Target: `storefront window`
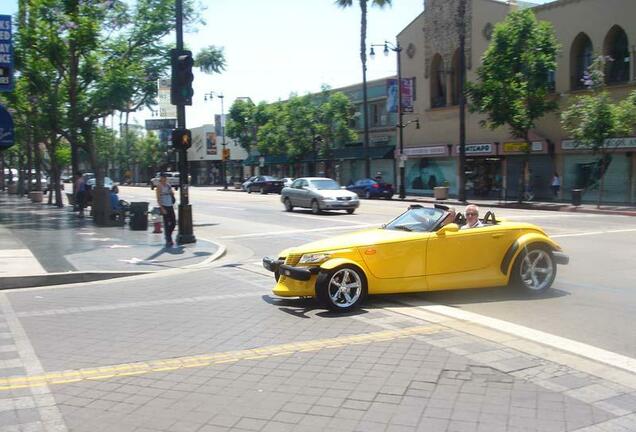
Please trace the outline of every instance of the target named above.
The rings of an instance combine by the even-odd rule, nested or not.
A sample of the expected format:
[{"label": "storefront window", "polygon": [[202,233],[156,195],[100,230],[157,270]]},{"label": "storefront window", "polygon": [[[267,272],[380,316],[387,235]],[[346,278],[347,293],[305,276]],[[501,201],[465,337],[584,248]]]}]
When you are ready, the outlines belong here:
[{"label": "storefront window", "polygon": [[485,157],[473,158],[467,157],[465,167],[466,192],[478,197],[487,197],[498,198],[502,187],[501,159],[496,157]]},{"label": "storefront window", "polygon": [[456,193],[456,165],[454,160],[430,158],[420,158],[418,159],[410,159],[406,161],[406,166],[405,185],[408,192],[413,193],[428,194],[433,192],[433,188],[439,186],[448,186],[451,193]]}]

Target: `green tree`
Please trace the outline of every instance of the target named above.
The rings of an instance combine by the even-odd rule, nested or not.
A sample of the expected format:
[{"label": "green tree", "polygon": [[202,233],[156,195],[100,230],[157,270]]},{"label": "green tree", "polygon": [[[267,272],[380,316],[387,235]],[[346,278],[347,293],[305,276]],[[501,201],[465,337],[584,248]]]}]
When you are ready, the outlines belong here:
[{"label": "green tree", "polygon": [[200,68],[201,71],[210,74],[224,72],[226,64],[223,49],[214,46],[210,46],[203,49],[196,55],[194,65]]},{"label": "green tree", "polygon": [[230,108],[226,125],[226,132],[229,137],[238,141],[240,146],[248,152],[256,145],[256,120],[255,116],[256,106],[250,99],[239,99],[234,102]]},{"label": "green tree", "polygon": [[554,32],[550,23],[537,20],[531,9],[524,9],[509,14],[504,21],[495,26],[492,39],[482,59],[482,63],[477,72],[479,83],[467,83],[467,94],[470,100],[470,111],[487,114],[487,118],[481,125],[494,129],[507,125],[512,136],[523,140],[526,144],[523,172],[519,180],[519,201],[523,200],[523,192],[528,184],[528,164],[531,147],[529,132],[534,128],[538,119],[557,108],[556,102],[548,96],[551,90],[549,74],[556,69],[556,57],[558,46]]},{"label": "green tree", "polygon": [[611,59],[600,55],[590,66],[585,76],[586,84],[590,93],[576,97],[569,107],[562,112],[561,117],[562,126],[580,147],[590,149],[594,155],[600,155],[596,165],[596,175],[591,187],[598,187],[597,208],[602,204],[604,188],[604,177],[611,163],[612,144],[611,139],[631,135],[636,125],[636,91],[634,91],[624,100],[617,102],[613,100],[605,89],[604,71],[606,62]]},{"label": "green tree", "polygon": [[[368,97],[367,93],[366,66],[367,57],[366,52],[367,14],[369,0],[359,0],[359,4],[361,12],[360,41],[360,56],[362,68],[363,84],[363,108],[364,136],[363,140],[365,159],[365,176],[370,178],[370,161],[368,157],[369,134],[368,115]],[[387,5],[391,6],[391,0],[370,0],[372,6],[377,6],[381,8]],[[353,4],[353,0],[335,0],[336,5],[343,8],[351,7]]]}]

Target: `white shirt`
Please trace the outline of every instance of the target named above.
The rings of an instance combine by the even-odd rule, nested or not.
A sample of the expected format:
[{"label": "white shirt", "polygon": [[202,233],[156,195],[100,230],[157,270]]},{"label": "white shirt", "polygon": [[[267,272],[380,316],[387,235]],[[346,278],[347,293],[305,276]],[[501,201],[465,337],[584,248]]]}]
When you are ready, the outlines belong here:
[{"label": "white shirt", "polygon": [[484,226],[478,218],[477,221],[474,225],[470,226],[467,224],[461,227],[460,229],[462,230],[471,228],[475,228]]}]

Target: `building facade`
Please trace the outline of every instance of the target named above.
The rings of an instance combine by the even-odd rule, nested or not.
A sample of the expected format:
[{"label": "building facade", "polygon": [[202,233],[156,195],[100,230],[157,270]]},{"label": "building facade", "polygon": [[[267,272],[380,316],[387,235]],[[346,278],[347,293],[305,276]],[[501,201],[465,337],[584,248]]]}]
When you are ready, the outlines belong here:
[{"label": "building facade", "polygon": [[239,181],[243,176],[243,167],[242,163],[248,156],[246,151],[234,140],[228,137],[223,137],[220,122],[218,127],[210,124],[191,129],[192,137],[192,145],[188,150],[187,155],[189,163],[189,167],[193,185],[224,185],[222,174],[223,150],[229,151],[229,157],[226,161],[226,176],[229,184],[235,181]]},{"label": "building facade", "polygon": [[[404,128],[404,151],[407,194],[432,194],[432,187],[448,183],[452,195],[457,193],[459,141],[459,62],[457,12],[459,0],[424,0],[424,11],[397,36],[402,49],[402,77],[415,77],[415,92],[414,113],[420,121],[420,129]],[[538,19],[551,22],[561,47],[553,77],[554,96],[562,109],[576,96],[585,92],[582,81],[583,73],[596,55],[608,55],[614,60],[609,64],[606,76],[608,92],[618,100],[636,88],[635,52],[636,28],[629,23],[636,18],[636,2],[629,0],[558,0],[532,8]],[[493,131],[480,125],[485,116],[466,112],[466,185],[468,197],[481,197],[515,199],[524,156],[525,145],[512,137],[504,127]],[[560,115],[558,111],[542,118],[531,132],[530,181],[537,199],[551,197],[550,184],[554,173],[558,172],[563,180],[560,198],[570,199],[570,190],[588,185],[598,156],[575,145],[560,126]],[[466,80],[474,82],[477,78],[476,71],[490,40],[495,24],[504,20],[509,11],[529,5],[521,2],[490,0],[467,0],[466,16]],[[636,192],[636,137],[626,137],[612,142],[612,161],[605,175],[604,202],[634,203]],[[598,192],[590,188],[583,194],[584,200],[595,201]]]}]

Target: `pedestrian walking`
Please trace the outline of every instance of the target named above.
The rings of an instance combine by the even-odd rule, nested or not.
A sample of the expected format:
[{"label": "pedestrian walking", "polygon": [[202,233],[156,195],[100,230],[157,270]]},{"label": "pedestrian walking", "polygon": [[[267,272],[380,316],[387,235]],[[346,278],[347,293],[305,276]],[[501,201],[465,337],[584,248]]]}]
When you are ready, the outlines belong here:
[{"label": "pedestrian walking", "polygon": [[86,205],[86,183],[81,171],[76,174],[74,187],[75,191],[75,207],[79,212],[79,217],[82,218],[84,217],[84,209]]},{"label": "pedestrian walking", "polygon": [[551,190],[552,188],[554,198],[557,198],[560,190],[561,184],[561,180],[559,174],[555,172],[551,182]]},{"label": "pedestrian walking", "polygon": [[158,186],[156,190],[157,201],[160,208],[160,211],[163,217],[165,238],[166,242],[165,246],[170,247],[174,245],[172,238],[172,232],[174,231],[176,224],[176,219],[173,205],[176,201],[172,187],[167,182],[167,177],[165,173],[161,173]]}]

